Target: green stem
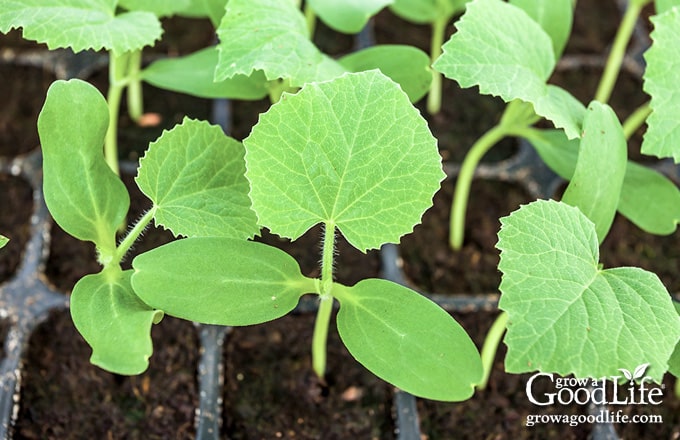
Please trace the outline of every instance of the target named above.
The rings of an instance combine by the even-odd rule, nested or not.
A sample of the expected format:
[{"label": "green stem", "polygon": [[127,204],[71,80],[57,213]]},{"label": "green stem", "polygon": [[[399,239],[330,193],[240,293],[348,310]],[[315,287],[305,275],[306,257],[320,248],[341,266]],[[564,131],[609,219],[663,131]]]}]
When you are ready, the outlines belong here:
[{"label": "green stem", "polygon": [[680,398],[680,378],[676,377],[675,376],[675,380],[674,393],[677,398]]},{"label": "green stem", "polygon": [[645,122],[648,117],[652,112],[649,101],[639,107],[624,121],[623,126],[623,131],[626,139],[629,139]]},{"label": "green stem", "polygon": [[141,50],[136,50],[130,54],[128,62],[127,77],[128,81],[127,90],[127,95],[128,113],[133,121],[138,122],[143,112],[143,104],[142,87],[140,75],[142,58],[142,54]]},{"label": "green stem", "polygon": [[122,93],[127,83],[126,78],[127,66],[129,54],[125,53],[119,56],[114,55],[112,51],[109,55],[109,87],[107,95],[107,101],[109,112],[109,122],[105,139],[104,150],[105,159],[110,168],[118,175],[120,176],[118,160],[117,130],[118,124],[118,118]]},{"label": "green stem", "polygon": [[323,242],[321,268],[320,297],[320,302],[315,323],[312,345],[312,358],[313,368],[317,375],[322,378],[324,376],[326,367],[326,354],[327,338],[333,304],[332,288],[333,284],[333,263],[335,239],[335,224],[328,222],[325,226]]},{"label": "green stem", "polygon": [[314,34],[316,25],[316,15],[314,11],[310,6],[309,2],[305,2],[304,14],[306,21],[308,31],[310,40],[314,38]]},{"label": "green stem", "polygon": [[477,388],[480,390],[485,390],[493,368],[493,363],[499,345],[505,331],[508,320],[508,316],[506,312],[501,312],[496,319],[489,330],[485,339],[481,352],[481,357],[484,373],[482,381],[478,384]]},{"label": "green stem", "polygon": [[138,239],[152,220],[155,214],[155,206],[142,216],[124,238],[116,249],[116,251],[113,257],[112,263],[119,265],[123,258],[137,239]]},{"label": "green stem", "polygon": [[638,2],[629,1],[627,8],[614,40],[608,59],[595,96],[595,100],[605,103],[609,100],[622,65],[628,43],[632,35],[637,20],[640,14],[642,7]]},{"label": "green stem", "polygon": [[[441,55],[446,26],[450,17],[444,16],[432,22],[432,29],[430,47],[431,64]],[[433,115],[438,113],[441,109],[442,89],[442,74],[432,68],[432,80],[427,102],[427,109],[428,113]]]},{"label": "green stem", "polygon": [[514,100],[507,105],[499,123],[488,131],[476,141],[466,155],[459,172],[453,198],[450,216],[450,245],[452,249],[459,250],[462,246],[464,237],[465,219],[471,184],[474,176],[474,172],[482,158],[496,143],[506,136],[515,134],[538,121],[540,117],[536,115],[531,104],[518,100]]}]

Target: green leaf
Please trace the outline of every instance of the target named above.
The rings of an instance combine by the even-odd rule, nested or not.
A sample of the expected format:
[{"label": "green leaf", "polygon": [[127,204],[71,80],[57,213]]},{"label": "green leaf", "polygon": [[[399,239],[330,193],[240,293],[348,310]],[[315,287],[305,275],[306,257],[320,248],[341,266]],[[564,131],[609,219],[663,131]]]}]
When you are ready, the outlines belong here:
[{"label": "green leaf", "polygon": [[221,20],[225,13],[227,0],[189,0],[190,5],[180,13],[180,15],[190,17],[208,17],[211,21],[212,25],[216,28],[218,27]]},{"label": "green leaf", "polygon": [[343,57],[339,61],[341,65],[349,71],[356,72],[377,69],[400,85],[411,101],[415,102],[422,98],[429,90],[432,79],[429,56],[419,49],[412,46],[400,45],[379,45],[358,51]]},{"label": "green leaf", "polygon": [[680,34],[676,31],[680,25],[680,8],[672,8],[666,12],[650,18],[654,25],[654,31],[650,34],[653,41],[651,48],[644,55],[647,66],[643,77],[644,81],[643,90],[651,96],[650,106],[653,111],[647,119],[648,126],[643,139],[642,153],[656,156],[660,158],[672,157],[676,163],[680,163],[680,120],[676,117],[680,107],[680,85],[675,74],[680,68]]},{"label": "green leaf", "polygon": [[296,239],[316,223],[323,223],[337,227],[353,246],[363,251],[391,242],[395,243],[418,223],[423,213],[432,203],[432,198],[444,176],[436,142],[430,133],[426,122],[397,85],[376,70],[367,72],[348,74],[329,82],[308,84],[296,95],[286,94],[264,114],[245,140],[247,169],[246,176],[251,183],[251,199],[261,224],[280,236]]},{"label": "green leaf", "polygon": [[153,350],[150,329],[153,324],[159,322],[162,317],[162,313],[151,308],[139,300],[132,290],[130,283],[131,271],[113,271],[87,275],[78,281],[73,290],[70,300],[70,308],[73,321],[78,330],[92,348],[91,363],[111,372],[127,375],[139,374],[146,370]]},{"label": "green leaf", "polygon": [[70,48],[77,52],[88,49],[98,50],[103,49],[110,50],[117,54],[140,49],[155,42],[162,35],[162,28],[156,16],[149,12],[137,11],[115,14],[116,0],[5,0],[0,12],[0,32],[5,33],[14,28],[22,27],[24,38],[47,44],[48,48]]},{"label": "green leaf", "polygon": [[626,142],[622,127],[615,113],[608,105],[594,101],[589,105],[584,122],[576,167],[569,184],[561,201],[579,208],[595,225],[600,244],[604,240],[612,224],[617,208],[626,169],[626,159],[627,153]]},{"label": "green leaf", "polygon": [[148,304],[170,315],[203,323],[235,326],[262,323],[281,317],[294,309],[301,295],[316,291],[315,281],[301,275],[297,262],[289,255],[278,249],[258,242],[216,237],[200,237],[175,241],[140,255],[133,260],[134,274],[131,281],[135,292]]},{"label": "green leaf", "polygon": [[[675,349],[669,360],[669,372],[675,376],[680,378],[680,340],[676,345]],[[677,313],[680,314],[680,305],[677,301],[673,301],[673,304]]]},{"label": "green leaf", "polygon": [[119,6],[130,11],[147,11],[152,13],[158,17],[172,16],[188,8],[191,4],[191,0],[175,0],[171,1],[163,0],[118,0],[118,6]]},{"label": "green leaf", "polygon": [[[618,206],[618,211],[641,229],[647,232],[659,235],[667,235],[674,232],[680,220],[680,191],[673,182],[659,172],[628,160]],[[547,165],[564,179],[570,180],[574,171],[578,155],[579,141],[567,139],[562,131],[552,130],[535,130],[529,140]]]},{"label": "green leaf", "polygon": [[[667,11],[675,6],[680,6],[680,1],[678,0],[656,0],[654,1],[656,13],[660,14]],[[636,0],[640,2],[645,0]]]},{"label": "green leaf", "polygon": [[214,73],[218,60],[218,53],[217,48],[213,46],[198,51],[186,56],[156,60],[142,71],[142,79],[156,87],[210,99],[221,98],[256,100],[266,97],[268,93],[266,86],[267,81],[262,72],[255,72],[249,76],[239,74],[225,80],[217,82],[213,81]]},{"label": "green leaf", "polygon": [[322,54],[310,40],[305,19],[293,0],[229,0],[226,13],[217,31],[220,40],[218,64],[215,73],[215,81],[221,81],[239,74],[248,76],[256,70],[262,70],[268,80],[289,79],[292,86],[300,86],[307,82],[326,80],[341,75],[344,71],[340,65]]},{"label": "green leaf", "polygon": [[371,17],[386,6],[392,3],[394,0],[347,0],[340,2],[336,0],[309,0],[309,4],[318,17],[331,28],[340,32],[351,34],[357,33],[361,31]]},{"label": "green leaf", "polygon": [[115,233],[125,218],[129,205],[129,194],[121,181],[105,162],[102,149],[108,125],[108,108],[105,100],[96,88],[86,82],[74,79],[69,81],[55,81],[48,90],[46,100],[38,119],[38,128],[43,154],[43,187],[46,204],[54,220],[68,233],[79,239],[93,242],[101,249],[110,251],[115,249]]},{"label": "green leaf", "polygon": [[554,55],[556,60],[560,58],[569,38],[571,31],[573,16],[573,0],[510,0],[509,2],[525,11],[533,20],[537,22],[550,37],[552,42]]},{"label": "green leaf", "polygon": [[465,8],[465,4],[470,0],[395,0],[390,8],[395,14],[404,19],[415,23],[422,24],[432,23],[444,16],[449,17]]},{"label": "green leaf", "polygon": [[250,208],[249,185],[244,175],[245,168],[244,153],[241,143],[225,135],[220,127],[211,125],[204,121],[198,121],[185,118],[181,124],[166,132],[156,141],[152,143],[141,161],[136,181],[139,187],[154,203],[154,217],[156,222],[171,230],[175,235],[194,236],[221,236],[235,238],[250,238],[259,230],[255,214]]},{"label": "green leaf", "polygon": [[366,279],[350,287],[335,284],[333,288],[341,306],[337,316],[338,331],[343,342],[354,357],[369,370],[386,381],[416,396],[443,401],[462,401],[473,395],[475,385],[481,381],[483,372],[479,353],[465,330],[446,312],[427,298],[407,288],[386,280]]},{"label": "green leaf", "polygon": [[0,248],[3,248],[10,240],[6,237],[2,235],[0,235]]},{"label": "green leaf", "polygon": [[546,84],[555,65],[552,40],[542,28],[520,8],[499,0],[474,0],[468,4],[466,12],[457,23],[457,32],[442,46],[443,52],[432,66],[447,77],[455,80],[463,87],[479,86],[480,93],[498,96],[507,102],[519,99],[533,104],[535,113],[552,121],[557,128],[563,128],[569,138],[578,137],[585,109],[573,96],[556,86]]},{"label": "green leaf", "polygon": [[499,268],[502,272],[500,308],[509,314],[508,330],[505,339],[508,349],[505,364],[507,372],[518,373],[536,370],[580,377],[599,377],[617,375],[619,368],[633,369],[643,361],[650,363],[649,376],[659,382],[667,369],[667,362],[680,336],[680,318],[674,309],[668,292],[655,274],[636,268],[598,269],[599,254],[596,231],[592,222],[576,208],[559,202],[539,200],[521,208],[501,220],[498,247],[501,251]]}]

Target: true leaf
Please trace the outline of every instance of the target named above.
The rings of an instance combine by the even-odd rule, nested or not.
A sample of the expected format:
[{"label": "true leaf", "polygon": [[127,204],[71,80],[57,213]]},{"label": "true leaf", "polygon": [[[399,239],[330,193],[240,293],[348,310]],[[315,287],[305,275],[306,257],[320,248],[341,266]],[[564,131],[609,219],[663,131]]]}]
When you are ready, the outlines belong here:
[{"label": "true leaf", "polygon": [[133,260],[134,274],[131,281],[135,292],[148,304],[173,316],[204,323],[236,326],[256,324],[276,319],[290,312],[296,306],[301,294],[316,292],[315,281],[301,275],[297,262],[289,255],[278,249],[258,242],[216,237],[203,237],[178,240],[154,249],[138,256]]},{"label": "true leaf", "polygon": [[218,60],[218,52],[216,47],[212,46],[188,55],[174,58],[161,59],[154,62],[142,71],[142,79],[147,82],[157,87],[205,98],[228,98],[233,99],[256,100],[267,96],[266,79],[261,71],[254,72],[249,76],[239,74],[225,80],[217,82],[213,81],[214,73]]},{"label": "true leaf", "polygon": [[[669,372],[675,376],[680,378],[680,339],[676,344],[675,349],[669,360]],[[677,313],[680,314],[680,303],[676,301],[673,301],[673,304]]]},{"label": "true leaf", "polygon": [[153,13],[142,11],[134,11],[116,14],[116,0],[5,0],[0,11],[0,32],[5,33],[14,28],[23,28],[24,38],[47,44],[48,48],[70,48],[77,52],[88,49],[98,50],[103,49],[110,50],[117,54],[140,49],[145,46],[153,44],[162,35],[162,29],[159,21]]},{"label": "true leaf", "polygon": [[0,235],[0,248],[4,247],[9,241],[10,240],[6,237],[2,235]]},{"label": "true leaf", "polygon": [[297,95],[286,94],[264,114],[245,141],[247,170],[245,175],[251,183],[251,198],[260,223],[278,235],[295,239],[318,222],[337,227],[352,245],[363,251],[391,242],[396,243],[403,234],[410,232],[432,202],[432,198],[444,176],[435,140],[430,133],[426,122],[397,85],[378,71],[347,74],[328,82],[307,84]]},{"label": "true leaf", "polygon": [[[678,0],[656,0],[654,1],[656,13],[660,14],[674,7],[675,6],[680,6],[680,1]],[[638,0],[636,1],[640,2],[643,0]]]},{"label": "true leaf", "polygon": [[595,224],[597,235],[600,243],[604,240],[612,224],[617,208],[626,169],[626,142],[622,127],[615,113],[608,105],[594,101],[589,105],[584,122],[576,167],[569,184],[563,196],[562,201],[578,208]]},{"label": "true leaf", "polygon": [[412,46],[400,45],[379,45],[358,51],[343,57],[339,61],[342,66],[352,72],[359,72],[374,69],[378,69],[384,74],[400,85],[412,102],[416,102],[428,92],[432,79],[429,56],[419,49]]},{"label": "true leaf", "polygon": [[[663,175],[652,169],[628,160],[618,205],[618,211],[641,229],[647,232],[659,235],[667,235],[674,232],[680,219],[680,191],[673,182]],[[570,180],[574,171],[578,155],[579,140],[568,140],[562,131],[554,130],[534,130],[529,140],[547,165],[564,179]]]},{"label": "true leaf", "polygon": [[616,375],[619,368],[633,369],[643,361],[651,363],[649,374],[655,381],[660,381],[668,366],[667,362],[680,336],[680,318],[674,309],[668,292],[655,274],[636,268],[598,269],[599,249],[594,224],[576,208],[559,202],[539,200],[521,208],[501,220],[498,247],[501,251],[499,268],[502,272],[500,308],[508,312],[509,320],[505,342],[508,348],[505,364],[507,372],[518,373],[537,370],[581,377],[599,377]]},{"label": "true leaf", "polygon": [[392,3],[394,0],[347,0],[340,2],[333,0],[309,0],[309,4],[316,14],[331,28],[344,33],[358,33],[366,24],[369,18],[386,6]]},{"label": "true leaf", "polygon": [[552,42],[555,59],[559,59],[570,36],[573,17],[573,0],[510,0],[510,3],[523,9],[533,20],[537,22],[550,37]]},{"label": "true leaf", "polygon": [[91,363],[104,369],[118,374],[131,375],[142,373],[148,366],[148,360],[153,350],[150,334],[150,327],[161,319],[162,313],[151,308],[139,300],[132,290],[130,283],[131,271],[110,271],[87,275],[78,281],[73,290],[70,300],[70,309],[74,324],[78,330],[92,348]]},{"label": "true leaf", "polygon": [[547,86],[547,81],[556,63],[551,39],[541,27],[520,8],[499,0],[474,0],[468,4],[466,12],[457,23],[457,32],[442,46],[443,52],[432,66],[447,77],[455,80],[463,87],[479,86],[480,93],[500,96],[506,103],[518,99],[532,103],[537,114],[550,120],[559,128],[563,128],[569,138],[578,137],[585,109],[573,96],[556,86]]},{"label": "true leaf", "polygon": [[300,86],[307,82],[330,79],[343,73],[344,69],[333,60],[323,55],[310,40],[305,19],[293,0],[230,0],[227,4],[226,13],[217,31],[220,39],[218,64],[215,73],[215,81],[221,81],[239,74],[248,76],[256,70],[262,70],[268,80],[289,79],[292,86]]},{"label": "true leaf", "polygon": [[215,28],[217,28],[225,12],[226,4],[229,0],[189,0],[190,5],[188,7],[181,11],[180,15],[191,17],[208,17]]},{"label": "true leaf", "polygon": [[680,108],[680,86],[675,75],[680,67],[680,36],[677,31],[680,26],[680,8],[673,8],[661,14],[651,18],[654,25],[654,31],[650,34],[653,42],[649,50],[645,53],[644,57],[647,64],[644,76],[643,90],[651,96],[650,106],[653,111],[647,119],[647,129],[644,135],[643,142],[641,149],[642,153],[656,156],[661,158],[672,157],[676,163],[680,163],[680,121],[676,116]]},{"label": "true leaf", "polygon": [[100,249],[111,250],[115,248],[115,234],[126,215],[129,205],[129,196],[122,182],[105,162],[102,149],[108,125],[108,109],[105,99],[93,86],[83,81],[74,79],[69,81],[55,81],[48,90],[46,100],[37,120],[43,155],[43,185],[46,204],[53,218],[66,232],[82,240],[94,242]]},{"label": "true leaf", "polygon": [[368,369],[381,378],[416,396],[443,401],[460,401],[469,398],[474,393],[474,385],[480,382],[482,377],[482,366],[478,351],[465,330],[446,312],[427,298],[407,288],[386,280],[366,279],[351,287],[334,284],[334,291],[341,304],[337,317],[337,324],[340,337],[352,355]]},{"label": "true leaf", "polygon": [[141,161],[136,181],[139,187],[154,203],[154,218],[157,223],[171,230],[175,235],[194,236],[222,236],[236,238],[250,238],[259,230],[254,212],[250,209],[249,186],[244,174],[245,166],[243,158],[244,151],[241,143],[225,135],[220,127],[211,125],[204,121],[198,121],[185,118],[181,124],[166,132],[156,141],[152,143]]}]

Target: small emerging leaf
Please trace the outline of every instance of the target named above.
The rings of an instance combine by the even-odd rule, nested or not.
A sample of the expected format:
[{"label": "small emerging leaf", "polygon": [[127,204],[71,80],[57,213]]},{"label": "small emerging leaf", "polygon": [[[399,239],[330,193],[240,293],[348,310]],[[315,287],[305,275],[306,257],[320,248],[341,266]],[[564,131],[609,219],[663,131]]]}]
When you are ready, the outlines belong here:
[{"label": "small emerging leaf", "polygon": [[125,12],[116,15],[116,1],[112,0],[5,0],[0,10],[0,32],[5,33],[14,28],[23,28],[24,38],[47,44],[49,49],[70,48],[77,52],[89,49],[98,50],[103,49],[110,50],[117,54],[137,50],[154,43],[162,35],[162,29],[159,21],[153,13],[142,11]]},{"label": "small emerging leaf", "polygon": [[680,320],[667,291],[656,275],[638,268],[627,267],[603,270],[598,268],[599,252],[595,227],[578,209],[560,202],[539,200],[521,208],[501,220],[502,225],[497,246],[501,251],[499,268],[502,272],[500,308],[508,312],[509,320],[505,342],[508,348],[505,364],[507,372],[518,373],[536,370],[580,377],[599,377],[615,375],[619,368],[635,368],[642,359],[650,364],[649,376],[658,382],[667,370],[669,359],[680,337]]},{"label": "small emerging leaf", "polygon": [[78,330],[92,348],[91,363],[116,374],[131,375],[142,373],[148,366],[148,360],[153,350],[150,332],[152,324],[157,323],[162,316],[161,312],[154,310],[140,301],[131,288],[130,281],[131,271],[111,273],[102,273],[87,275],[77,282],[73,290],[70,301],[70,309],[74,324]]},{"label": "small emerging leaf", "polygon": [[9,241],[10,240],[6,237],[2,235],[0,235],[0,248],[3,248]]},{"label": "small emerging leaf", "polygon": [[476,384],[480,382],[483,374],[480,356],[477,349],[464,329],[445,311],[427,298],[407,288],[386,280],[366,279],[351,287],[334,284],[334,291],[341,305],[337,318],[338,331],[343,342],[358,361],[375,374],[390,383],[417,396],[435,400],[450,401],[462,401],[472,396]]},{"label": "small emerging leaf", "polygon": [[676,31],[680,26],[680,8],[673,8],[661,14],[651,18],[654,25],[654,30],[651,34],[653,44],[644,56],[647,65],[645,69],[643,90],[651,96],[650,106],[653,111],[647,119],[647,129],[644,135],[643,142],[641,149],[642,153],[656,156],[660,158],[672,157],[676,163],[680,163],[680,121],[676,116],[680,108],[680,85],[675,74],[680,68],[680,34]]},{"label": "small emerging leaf", "polygon": [[181,124],[166,132],[156,141],[152,143],[141,161],[136,181],[139,187],[154,203],[154,216],[156,223],[170,229],[175,235],[194,236],[222,236],[236,238],[250,238],[259,230],[254,212],[250,209],[249,186],[244,174],[245,164],[243,157],[244,151],[241,143],[225,135],[220,127],[211,125],[204,121],[185,119]]},{"label": "small emerging leaf", "polygon": [[295,308],[301,295],[316,291],[314,280],[302,276],[296,261],[289,255],[278,249],[258,242],[216,237],[203,237],[179,240],[159,247],[136,257],[133,261],[132,285],[136,293],[148,304],[173,316],[202,323],[237,326],[262,323],[281,317]]},{"label": "small emerging leaf", "polygon": [[576,167],[569,184],[563,196],[562,201],[579,208],[595,225],[600,244],[604,240],[612,224],[617,208],[626,169],[626,157],[627,153],[625,137],[620,122],[612,109],[608,105],[593,101],[588,108],[584,122]]},{"label": "small emerging leaf", "polygon": [[59,81],[53,83],[48,90],[46,100],[38,119],[38,128],[43,154],[43,185],[46,204],[55,221],[68,233],[81,240],[94,242],[99,248],[110,251],[115,248],[115,234],[126,215],[129,205],[129,196],[123,183],[107,165],[103,155],[102,148],[108,125],[108,108],[105,99],[92,85],[80,80]]},{"label": "small emerging leaf", "polygon": [[426,122],[397,85],[377,70],[353,74],[346,74],[332,81],[308,84],[296,95],[286,94],[264,114],[245,141],[247,170],[245,175],[251,183],[251,198],[260,223],[274,233],[294,240],[318,222],[338,227],[347,240],[356,248],[365,251],[389,242],[395,243],[418,223],[423,213],[432,203],[432,198],[444,176],[436,143],[429,130]]}]

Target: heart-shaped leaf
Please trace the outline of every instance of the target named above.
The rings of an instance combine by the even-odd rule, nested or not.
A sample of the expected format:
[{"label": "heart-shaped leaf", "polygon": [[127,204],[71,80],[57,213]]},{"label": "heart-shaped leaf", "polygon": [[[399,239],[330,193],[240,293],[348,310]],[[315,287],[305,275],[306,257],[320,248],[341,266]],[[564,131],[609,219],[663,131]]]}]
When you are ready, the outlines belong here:
[{"label": "heart-shaped leaf", "polygon": [[476,347],[464,329],[445,311],[427,298],[407,288],[386,280],[366,279],[351,287],[335,284],[333,290],[341,305],[337,318],[337,324],[340,337],[350,352],[358,361],[375,374],[390,383],[417,396],[435,400],[450,401],[463,401],[474,393],[474,386],[481,381],[483,371],[480,357]]},{"label": "heart-shaped leaf", "polygon": [[377,70],[345,75],[329,82],[308,84],[296,95],[285,95],[264,114],[245,141],[247,170],[245,175],[251,183],[251,198],[260,223],[278,235],[295,239],[317,223],[337,226],[351,244],[362,251],[378,247],[387,242],[395,243],[418,223],[423,213],[432,203],[432,198],[444,176],[435,140],[429,131],[427,124],[398,85]]},{"label": "heart-shaped leaf", "polygon": [[301,275],[297,262],[288,254],[278,249],[258,242],[216,237],[201,237],[178,240],[159,247],[136,257],[133,261],[134,274],[132,278],[132,284],[136,293],[148,304],[170,315],[185,319],[204,323],[236,326],[257,324],[279,318],[294,309],[301,295],[317,291],[315,281]]},{"label": "heart-shaped leaf", "polygon": [[136,181],[139,187],[154,203],[155,222],[173,231],[174,235],[195,236],[222,236],[236,238],[250,238],[259,230],[254,212],[250,208],[249,185],[244,175],[245,163],[243,159],[244,150],[241,143],[225,135],[220,127],[211,125],[204,121],[185,119],[183,123],[164,133],[157,141],[152,143],[141,161]]},{"label": "heart-shaped leaf", "polygon": [[162,317],[162,313],[147,306],[134,293],[130,284],[131,271],[122,271],[112,268],[100,273],[87,275],[78,281],[73,290],[70,300],[70,309],[74,324],[78,330],[92,348],[91,363],[104,369],[118,374],[131,375],[142,373],[148,366],[148,360],[153,350],[150,332],[152,324],[159,322]]},{"label": "heart-shaped leaf", "polygon": [[162,35],[162,28],[156,16],[152,12],[138,11],[125,12],[115,15],[117,0],[5,0],[0,10],[0,32],[5,33],[14,28],[23,28],[24,38],[47,44],[50,49],[61,48],[70,48],[77,52],[88,49],[98,50],[103,49],[110,50],[117,54],[140,49],[155,42]]},{"label": "heart-shaped leaf", "polygon": [[79,239],[93,242],[102,250],[112,251],[115,247],[115,234],[126,215],[129,205],[129,196],[122,182],[105,162],[102,149],[108,125],[108,109],[105,99],[92,85],[80,80],[59,81],[53,83],[48,90],[46,100],[38,119],[38,128],[43,154],[43,185],[46,204],[54,220],[68,233]]},{"label": "heart-shaped leaf", "polygon": [[479,86],[481,93],[499,96],[507,102],[519,99],[533,104],[535,113],[552,121],[556,127],[564,129],[569,138],[578,138],[585,109],[573,96],[558,87],[546,84],[556,63],[552,39],[525,11],[518,7],[500,0],[475,0],[467,4],[466,12],[456,24],[457,32],[442,46],[443,52],[432,66],[447,77],[455,80],[463,87]]},{"label": "heart-shaped leaf", "polygon": [[560,202],[539,200],[521,208],[502,220],[497,247],[501,250],[500,270],[503,274],[500,289],[502,293],[499,307],[509,314],[508,330],[505,339],[508,349],[505,363],[507,372],[518,373],[536,370],[553,372],[563,375],[573,374],[578,377],[602,377],[616,375],[619,368],[633,369],[642,362],[650,363],[649,376],[659,382],[668,368],[668,361],[680,336],[680,320],[667,291],[656,275],[638,268],[599,269],[598,265],[599,253],[597,235],[593,223],[576,208]]},{"label": "heart-shaped leaf", "polygon": [[680,87],[675,74],[680,68],[680,57],[678,51],[680,47],[680,36],[677,31],[680,26],[680,8],[671,8],[665,12],[652,18],[654,30],[651,34],[653,44],[644,56],[647,65],[645,70],[643,90],[651,96],[650,106],[653,111],[647,119],[648,126],[643,139],[642,153],[656,156],[661,158],[672,157],[676,163],[680,163],[680,121],[676,116],[680,108]]}]

